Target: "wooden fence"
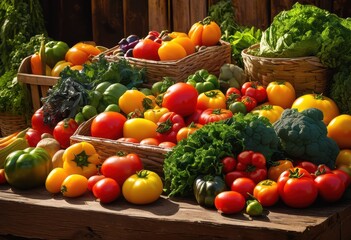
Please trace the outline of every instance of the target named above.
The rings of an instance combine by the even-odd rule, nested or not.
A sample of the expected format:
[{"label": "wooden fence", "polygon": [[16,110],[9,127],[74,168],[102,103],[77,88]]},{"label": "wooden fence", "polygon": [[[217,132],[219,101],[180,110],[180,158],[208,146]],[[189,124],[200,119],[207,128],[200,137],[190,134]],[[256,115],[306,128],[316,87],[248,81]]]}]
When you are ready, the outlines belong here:
[{"label": "wooden fence", "polygon": [[[193,23],[202,19],[208,14],[209,8],[220,0],[49,0],[41,0],[43,8],[49,35],[53,38],[59,40],[63,40],[71,45],[79,41],[90,40],[94,41],[99,45],[103,45],[109,47],[115,46],[121,38],[130,34],[136,34],[140,36],[145,36],[149,30],[162,30],[167,29],[171,31],[188,31],[190,27]],[[238,24],[248,26],[255,26],[264,30],[269,25],[275,15],[283,10],[289,9],[297,0],[232,0],[235,11],[235,19]],[[335,13],[342,17],[351,17],[351,0],[301,0],[297,2],[308,4],[312,4]]]}]

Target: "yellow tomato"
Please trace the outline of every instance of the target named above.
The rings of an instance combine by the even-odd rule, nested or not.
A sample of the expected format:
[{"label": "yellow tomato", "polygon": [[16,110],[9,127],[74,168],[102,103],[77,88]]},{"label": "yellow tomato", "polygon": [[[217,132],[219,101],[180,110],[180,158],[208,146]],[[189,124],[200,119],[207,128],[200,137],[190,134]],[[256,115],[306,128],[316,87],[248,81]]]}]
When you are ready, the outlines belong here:
[{"label": "yellow tomato", "polygon": [[161,179],[157,173],[147,170],[143,170],[131,176],[123,183],[122,190],[123,195],[128,202],[135,204],[149,204],[155,201],[159,198],[163,191],[163,184]]},{"label": "yellow tomato", "polygon": [[178,60],[184,58],[187,54],[187,53],[183,46],[180,44],[176,42],[170,41],[166,42],[163,42],[161,46],[158,50],[158,54],[160,58],[161,61]]},{"label": "yellow tomato", "polygon": [[189,37],[179,37],[172,39],[171,42],[175,42],[181,45],[185,50],[187,55],[189,55],[195,52],[195,46],[194,44]]},{"label": "yellow tomato", "polygon": [[118,104],[122,112],[123,112],[126,114],[128,114],[135,111],[142,112],[143,112],[143,101],[146,96],[145,94],[138,90],[128,90],[122,94],[118,101]]},{"label": "yellow tomato", "polygon": [[59,168],[54,168],[48,175],[46,179],[45,186],[47,191],[54,194],[59,193],[61,190],[61,186],[63,182],[68,175],[66,171],[61,167],[57,167]]},{"label": "yellow tomato", "polygon": [[157,124],[154,122],[150,120],[142,118],[131,118],[133,119],[129,119],[124,123],[123,130],[123,136],[127,138],[134,138],[138,140],[139,142],[143,139],[156,137],[156,132]]},{"label": "yellow tomato", "polygon": [[323,121],[327,126],[331,120],[340,114],[337,106],[335,102],[331,99],[321,94],[305,94],[296,99],[292,105],[291,108],[295,108],[300,112],[306,109],[311,108],[316,108],[322,111],[323,113]]},{"label": "yellow tomato", "polygon": [[335,163],[337,168],[341,166],[347,166],[351,167],[351,149],[341,149],[338,155]]},{"label": "yellow tomato", "polygon": [[156,107],[158,108],[149,109],[144,112],[144,118],[153,121],[155,123],[157,123],[161,116],[170,111],[167,108],[163,107],[160,108]]},{"label": "yellow tomato", "polygon": [[327,126],[328,134],[328,136],[336,141],[340,149],[351,148],[351,115],[345,114],[344,114],[334,117]]},{"label": "yellow tomato", "polygon": [[55,77],[59,77],[61,72],[62,72],[62,70],[68,66],[69,67],[71,67],[73,64],[71,62],[61,61],[57,63],[53,68],[51,72],[51,76]]},{"label": "yellow tomato", "polygon": [[257,114],[261,117],[265,117],[271,122],[269,123],[273,123],[280,119],[281,115],[284,110],[281,106],[267,104],[263,104],[255,108],[251,111],[252,113]]},{"label": "yellow tomato", "polygon": [[270,104],[279,106],[285,109],[291,107],[296,98],[296,94],[294,88],[290,82],[282,81],[274,81],[269,83],[266,89],[267,95],[268,100]]},{"label": "yellow tomato", "polygon": [[61,193],[66,197],[77,197],[81,196],[88,191],[88,180],[85,176],[78,174],[72,174],[65,178],[61,185]]}]

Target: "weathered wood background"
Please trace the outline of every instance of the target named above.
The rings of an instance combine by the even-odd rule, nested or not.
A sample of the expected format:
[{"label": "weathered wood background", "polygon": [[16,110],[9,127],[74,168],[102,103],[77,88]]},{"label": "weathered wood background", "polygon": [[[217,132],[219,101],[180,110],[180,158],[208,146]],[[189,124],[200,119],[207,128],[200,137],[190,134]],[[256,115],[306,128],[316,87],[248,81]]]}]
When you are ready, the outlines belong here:
[{"label": "weathered wood background", "polygon": [[[209,7],[220,0],[109,0],[41,0],[49,34],[52,38],[65,41],[71,45],[79,41],[93,40],[99,45],[110,47],[115,46],[121,38],[130,34],[136,34],[140,36],[146,35],[149,30],[162,30],[167,29],[171,31],[188,31],[190,27],[193,23],[202,19],[208,14]],[[342,17],[351,17],[351,0],[236,0],[232,0],[235,11],[235,19],[238,24],[248,26],[255,26],[264,30],[269,25],[275,15],[281,11],[289,9],[296,2],[307,4],[312,4],[334,13]]]}]

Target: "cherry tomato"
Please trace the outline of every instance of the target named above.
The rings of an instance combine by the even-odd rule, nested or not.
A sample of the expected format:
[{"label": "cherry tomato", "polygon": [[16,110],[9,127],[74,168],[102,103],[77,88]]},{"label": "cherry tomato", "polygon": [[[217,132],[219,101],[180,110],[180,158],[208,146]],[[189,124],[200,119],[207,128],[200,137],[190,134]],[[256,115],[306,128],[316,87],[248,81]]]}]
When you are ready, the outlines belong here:
[{"label": "cherry tomato", "polygon": [[115,201],[121,194],[121,188],[115,180],[111,178],[104,178],[100,180],[99,180],[93,187],[92,191],[95,197],[102,203],[109,203]]},{"label": "cherry tomato", "polygon": [[230,156],[228,156],[221,159],[221,161],[223,165],[222,172],[225,174],[230,172],[234,170],[236,166],[237,162],[235,158]]},{"label": "cherry tomato", "polygon": [[318,195],[318,189],[314,180],[310,174],[305,169],[296,167],[294,169],[290,169],[283,172],[280,176],[277,181],[279,194],[284,203],[288,206],[296,208],[304,208],[309,206],[314,203]]},{"label": "cherry tomato", "polygon": [[103,175],[94,175],[88,178],[88,190],[91,191],[92,191],[94,185],[100,180],[105,178],[105,176]]},{"label": "cherry tomato", "polygon": [[31,128],[26,132],[25,137],[27,141],[29,146],[32,147],[36,147],[37,143],[41,140],[41,135],[40,131],[39,131]]},{"label": "cherry tomato", "polygon": [[246,201],[242,194],[238,192],[234,191],[226,191],[219,193],[215,198],[214,204],[215,204],[216,209],[220,212],[224,214],[233,214],[237,213],[241,211],[245,208]]},{"label": "cherry tomato", "polygon": [[253,193],[254,197],[260,202],[262,206],[267,207],[272,206],[278,202],[279,198],[278,186],[276,182],[272,180],[268,179],[260,182],[255,186]]},{"label": "cherry tomato", "polygon": [[92,122],[91,127],[91,136],[93,137],[97,137],[111,139],[117,139],[122,137],[123,135],[123,126],[126,121],[127,120],[125,116],[117,112],[102,112],[97,115]]},{"label": "cherry tomato", "polygon": [[335,202],[339,200],[342,196],[345,190],[345,186],[344,182],[337,174],[331,173],[326,173],[320,175],[315,178],[314,182],[315,182],[318,189],[318,193],[319,195],[324,201],[329,202]]},{"label": "cherry tomato", "polygon": [[133,153],[129,153],[129,154],[122,156],[117,156],[117,155],[109,157],[103,162],[101,166],[100,171],[105,177],[109,177],[115,179],[119,185],[119,186],[123,186],[124,181],[130,176],[143,169],[143,164],[141,160],[137,154]]},{"label": "cherry tomato", "polygon": [[69,147],[70,145],[70,138],[78,128],[78,124],[74,119],[70,118],[66,118],[58,123],[55,127],[53,133],[54,138],[60,143],[61,148],[65,149]]},{"label": "cherry tomato", "polygon": [[85,176],[78,174],[73,174],[68,176],[67,176],[62,183],[61,188],[61,193],[66,197],[77,197],[81,196],[88,191],[88,180]]},{"label": "cherry tomato", "polygon": [[198,94],[196,88],[189,84],[187,84],[183,82],[178,82],[169,87],[165,93],[164,92],[162,103],[162,107],[163,107],[167,108],[170,112],[174,112],[184,117],[190,115],[194,113],[196,109]]},{"label": "cherry tomato", "polygon": [[234,191],[238,192],[241,194],[247,199],[251,196],[249,195],[253,195],[254,187],[255,189],[256,184],[252,179],[245,177],[241,177],[234,180],[231,186],[231,190]]},{"label": "cherry tomato", "polygon": [[59,193],[61,190],[61,186],[64,180],[68,177],[68,173],[62,168],[53,168],[55,169],[51,170],[46,179],[45,186],[47,191],[54,194]]}]

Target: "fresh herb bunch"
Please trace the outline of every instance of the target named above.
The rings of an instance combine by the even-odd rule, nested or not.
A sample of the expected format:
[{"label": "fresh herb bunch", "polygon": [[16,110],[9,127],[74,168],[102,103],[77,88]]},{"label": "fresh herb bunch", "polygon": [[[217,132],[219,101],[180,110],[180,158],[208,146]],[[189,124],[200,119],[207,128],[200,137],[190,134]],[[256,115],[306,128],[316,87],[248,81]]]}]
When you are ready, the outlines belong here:
[{"label": "fresh herb bunch", "polygon": [[223,36],[231,35],[235,33],[239,28],[239,27],[235,20],[235,14],[233,5],[231,0],[220,0],[220,1],[210,6],[209,13],[209,15],[213,21],[214,21],[220,26]]}]

